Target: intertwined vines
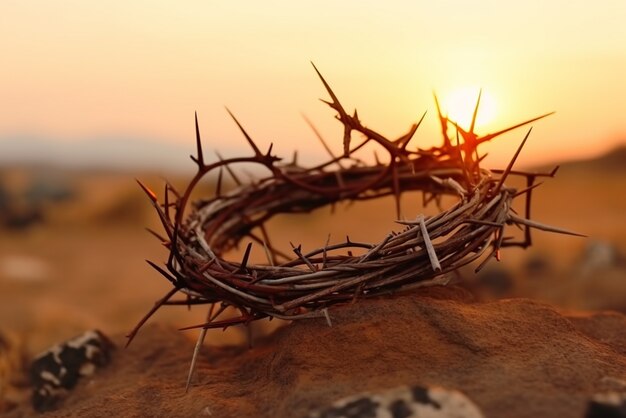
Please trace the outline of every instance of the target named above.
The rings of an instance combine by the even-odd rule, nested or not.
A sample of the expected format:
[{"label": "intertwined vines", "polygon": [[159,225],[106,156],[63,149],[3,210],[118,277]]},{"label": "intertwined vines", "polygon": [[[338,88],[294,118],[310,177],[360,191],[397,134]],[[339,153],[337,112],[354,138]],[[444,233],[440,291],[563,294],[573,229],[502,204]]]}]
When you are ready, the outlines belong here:
[{"label": "intertwined vines", "polygon": [[[210,313],[206,323],[194,326],[200,328],[220,328],[268,317],[291,319],[328,315],[326,308],[334,304],[421,287],[447,283],[449,273],[485,255],[481,265],[499,254],[500,248],[514,245],[526,247],[531,244],[530,228],[535,228],[564,233],[569,232],[530,221],[530,204],[536,178],[556,173],[532,173],[513,171],[512,167],[530,132],[526,136],[506,169],[490,171],[482,167],[478,146],[502,134],[547,116],[543,115],[489,135],[479,136],[473,131],[480,95],[470,128],[466,130],[442,114],[437,104],[443,139],[441,147],[410,149],[409,144],[422,120],[399,139],[391,140],[363,125],[356,112],[348,114],[322,76],[317,72],[331,99],[327,103],[336,113],[344,128],[343,155],[330,157],[329,161],[314,167],[302,167],[295,162],[284,163],[269,150],[263,153],[231,113],[253,152],[252,156],[221,159],[208,164],[205,160],[196,116],[197,156],[192,156],[198,171],[181,194],[166,183],[163,201],[159,202],[155,193],[140,183],[152,201],[165,231],[165,236],[155,233],[171,251],[164,267],[148,262],[173,284],[173,289],[161,299],[130,334],[129,342],[142,324],[163,304],[220,304],[220,310]],[[326,245],[304,253],[300,247],[293,247],[293,255],[284,254],[273,246],[264,223],[277,214],[305,212],[341,201],[355,201],[394,196],[398,215],[401,192],[420,190],[428,201],[450,194],[459,198],[455,204],[434,216],[398,221],[404,229],[389,234],[379,243],[344,242]],[[246,184],[240,182],[231,166],[240,163],[252,163],[263,167],[271,173],[268,177]],[[217,172],[215,196],[195,202],[187,216],[185,211],[189,205],[191,194],[200,180]],[[388,163],[367,164],[354,156],[357,151],[372,144],[386,152]],[[243,259],[229,262],[222,255],[245,239],[249,239]],[[250,264],[249,257],[253,243],[262,246],[267,255],[267,264]],[[527,188],[520,191],[507,187],[504,182],[511,173],[527,179]],[[511,225],[523,228],[525,240],[514,242],[504,231]],[[525,216],[517,215],[510,205],[518,195],[526,198]],[[226,172],[239,184],[228,193],[222,193],[222,180]],[[219,320],[218,316],[229,306],[240,312],[236,316]],[[171,297],[180,291],[187,296],[183,301],[170,301]],[[352,134],[361,133],[361,142],[353,146]],[[448,133],[451,129],[457,134],[453,141]]]}]

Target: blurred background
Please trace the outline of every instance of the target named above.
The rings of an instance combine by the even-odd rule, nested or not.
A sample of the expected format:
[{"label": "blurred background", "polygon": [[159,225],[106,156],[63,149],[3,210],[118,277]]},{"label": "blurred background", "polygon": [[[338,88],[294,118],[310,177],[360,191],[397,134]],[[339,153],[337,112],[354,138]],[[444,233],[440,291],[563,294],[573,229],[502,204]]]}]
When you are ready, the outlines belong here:
[{"label": "blurred background", "polygon": [[[289,159],[297,149],[300,164],[313,165],[327,155],[301,116],[306,114],[338,154],[343,132],[332,111],[316,99],[328,97],[308,61],[314,61],[348,110],[357,107],[363,123],[393,139],[403,134],[426,110],[428,114],[413,143],[425,149],[441,140],[432,91],[437,92],[444,113],[466,126],[480,88],[484,92],[476,130],[485,134],[551,111],[558,113],[537,123],[517,167],[542,171],[561,165],[556,178],[547,180],[534,194],[533,219],[589,235],[585,239],[535,232],[533,248],[505,250],[502,263],[492,262],[479,274],[463,271],[464,283],[481,299],[529,297],[547,301],[565,309],[590,310],[615,309],[626,313],[626,199],[624,191],[626,176],[626,29],[626,4],[622,0],[578,1],[402,1],[286,2],[165,2],[157,1],[61,2],[4,0],[0,17],[0,260],[0,331],[21,334],[32,353],[95,326],[110,334],[128,332],[170,285],[143,261],[165,261],[166,251],[144,228],[158,228],[157,218],[134,179],[139,178],[158,192],[166,179],[182,187],[194,170],[188,157],[194,150],[194,111],[198,112],[206,153],[216,149],[225,156],[248,155],[250,150],[223,108],[228,105],[263,150],[273,141],[275,154]],[[364,205],[340,205],[332,217],[329,210],[277,219],[270,224],[280,244],[302,243],[304,248],[323,245],[328,236],[378,242],[395,226],[393,202],[385,200]],[[514,131],[485,146],[487,168],[504,168],[525,132]],[[153,320],[184,326],[203,322],[203,309],[163,308]],[[409,197],[402,206],[406,218],[438,210]],[[236,330],[225,337],[217,330],[210,339],[239,341],[244,337]],[[206,194],[215,185],[204,184]]]}]

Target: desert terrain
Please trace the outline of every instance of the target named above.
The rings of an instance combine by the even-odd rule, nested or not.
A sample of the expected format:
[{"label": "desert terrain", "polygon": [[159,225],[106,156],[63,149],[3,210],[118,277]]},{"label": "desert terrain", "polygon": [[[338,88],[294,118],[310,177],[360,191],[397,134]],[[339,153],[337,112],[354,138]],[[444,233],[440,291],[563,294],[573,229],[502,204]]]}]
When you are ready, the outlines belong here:
[{"label": "desert terrain", "polygon": [[[626,200],[626,149],[622,148],[591,161],[563,162],[555,178],[546,180],[533,196],[533,219],[586,234],[586,239],[534,231],[532,248],[504,250],[502,262],[494,261],[477,275],[471,267],[464,270],[450,295],[417,295],[391,303],[379,300],[367,304],[366,312],[386,311],[387,318],[381,322],[359,311],[359,304],[336,314],[338,328],[324,329],[318,321],[294,326],[278,321],[253,325],[253,351],[246,351],[246,333],[237,328],[209,332],[196,383],[186,397],[183,383],[198,331],[179,332],[175,329],[203,322],[206,312],[202,308],[166,307],[158,311],[128,350],[123,350],[124,336],[152,305],[169,290],[171,285],[146,264],[145,259],[162,262],[168,253],[145,228],[159,229],[155,213],[133,179],[137,177],[158,191],[163,186],[162,174],[9,167],[2,170],[4,216],[0,240],[0,329],[27,360],[46,348],[95,327],[111,337],[118,347],[112,365],[90,384],[81,384],[53,416],[109,416],[120,412],[128,416],[155,416],[160,406],[163,416],[232,416],[304,416],[307,410],[332,399],[359,391],[404,384],[427,383],[451,385],[472,395],[488,416],[498,416],[497,411],[510,406],[514,416],[546,416],[551,400],[538,381],[541,365],[532,370],[532,377],[523,374],[524,356],[508,347],[508,343],[519,344],[526,331],[531,345],[540,346],[551,339],[550,328],[565,339],[546,354],[545,365],[566,351],[573,354],[550,370],[544,384],[568,387],[554,392],[555,411],[579,417],[594,390],[616,388],[585,383],[585,379],[626,379],[626,356],[623,339],[626,309]],[[290,240],[306,248],[323,245],[328,236],[375,242],[394,228],[392,200],[337,206],[333,215],[327,207],[312,214],[280,217],[269,223],[275,242],[288,250]],[[449,368],[462,367],[464,354],[434,335],[432,317],[445,316],[446,308],[473,337],[457,329],[447,332],[475,339],[457,344],[484,358],[464,375]],[[357,363],[349,361],[338,377],[332,373],[333,362],[324,356],[347,356],[346,350],[355,350],[361,362],[370,362],[381,353],[368,351],[384,339],[393,339],[383,345],[391,373],[377,377],[359,372]],[[27,382],[19,369],[11,373],[14,388],[6,407],[12,417],[33,416]],[[428,346],[452,352],[449,366],[440,358],[432,370],[416,365],[419,359],[430,358]],[[418,346],[406,372],[397,371],[403,355],[409,355],[400,336],[423,331],[426,339],[406,338],[406,346]],[[420,208],[420,196],[406,196],[402,207],[407,216],[436,212],[437,208]],[[307,333],[319,333],[320,353],[305,350]],[[510,379],[495,378],[498,354],[511,371]],[[514,323],[525,316],[521,329],[507,335],[505,322]],[[353,336],[366,333],[362,343],[332,334],[338,330]],[[576,372],[559,367],[573,361],[584,362]],[[537,402],[534,415],[521,409],[528,400]],[[184,185],[185,175],[166,176],[175,184]],[[469,381],[494,377],[494,382],[480,386]],[[402,321],[402,311],[424,317]],[[139,387],[153,392],[154,400],[138,393]],[[527,381],[528,388],[511,389],[518,381]],[[480,325],[495,323],[480,337]],[[325,388],[325,381],[337,379],[340,384]],[[492,391],[508,386],[499,399]],[[288,394],[273,406],[268,400]],[[379,360],[375,365],[382,374],[385,362]],[[517,392],[522,399],[505,405]],[[32,195],[38,190],[41,195],[35,206]],[[251,385],[263,388],[254,394]],[[595,369],[587,361],[603,365]],[[284,328],[269,336],[274,328]],[[211,184],[203,189],[210,194]]]}]

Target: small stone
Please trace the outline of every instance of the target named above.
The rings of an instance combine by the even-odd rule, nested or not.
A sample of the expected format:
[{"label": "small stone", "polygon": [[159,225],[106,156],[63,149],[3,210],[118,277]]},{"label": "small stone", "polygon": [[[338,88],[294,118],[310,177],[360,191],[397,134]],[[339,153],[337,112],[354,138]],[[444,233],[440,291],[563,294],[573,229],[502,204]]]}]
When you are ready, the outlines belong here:
[{"label": "small stone", "polygon": [[611,392],[594,395],[589,403],[585,417],[586,418],[626,418],[626,393]]},{"label": "small stone", "polygon": [[423,387],[419,386],[403,387],[377,392],[367,392],[338,400],[328,407],[316,412],[309,414],[308,418],[381,418],[385,417],[400,418],[417,418],[421,417],[444,418],[485,418],[479,408],[468,398],[460,392],[435,386],[431,387]]},{"label": "small stone", "polygon": [[81,377],[90,376],[99,368],[107,365],[111,359],[111,352],[115,345],[103,334],[97,330],[92,330],[58,345],[53,346],[40,354],[34,359],[30,369],[30,375],[33,386],[32,404],[35,409],[40,412],[54,409],[62,398],[66,395],[68,391],[75,387]]}]

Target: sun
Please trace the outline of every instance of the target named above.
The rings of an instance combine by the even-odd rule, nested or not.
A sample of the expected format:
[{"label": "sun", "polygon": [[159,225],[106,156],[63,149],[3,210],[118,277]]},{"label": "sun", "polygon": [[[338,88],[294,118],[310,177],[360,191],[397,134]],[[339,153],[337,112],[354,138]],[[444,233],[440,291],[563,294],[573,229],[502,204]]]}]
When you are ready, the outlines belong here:
[{"label": "sun", "polygon": [[475,129],[479,129],[492,122],[495,118],[497,114],[497,104],[494,98],[489,92],[476,87],[462,87],[451,91],[448,95],[443,98],[442,105],[442,113],[447,115],[450,120],[456,122],[461,128],[469,130],[470,128],[474,112],[479,95],[480,95],[480,102],[475,124]]}]

